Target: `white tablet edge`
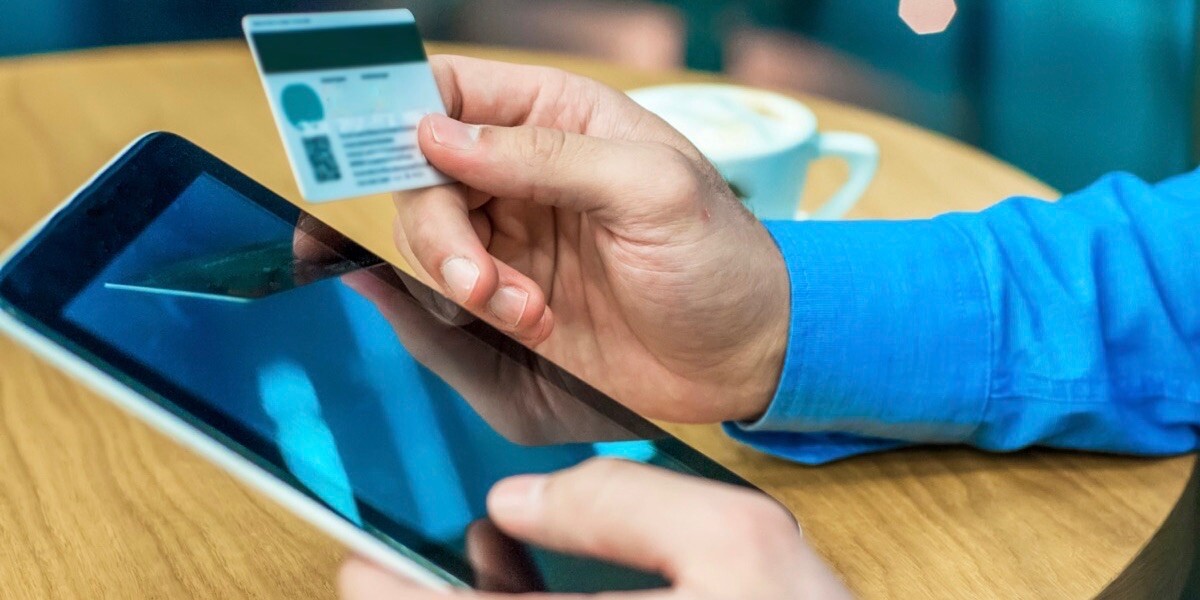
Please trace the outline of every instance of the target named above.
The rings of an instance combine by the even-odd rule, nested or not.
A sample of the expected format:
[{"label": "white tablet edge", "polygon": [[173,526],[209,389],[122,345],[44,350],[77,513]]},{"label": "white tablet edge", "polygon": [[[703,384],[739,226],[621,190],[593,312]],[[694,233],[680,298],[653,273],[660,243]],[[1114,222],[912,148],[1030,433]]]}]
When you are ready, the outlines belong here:
[{"label": "white tablet edge", "polygon": [[[450,583],[344,519],[331,510],[280,480],[270,473],[151,401],[103,371],[62,347],[6,312],[0,311],[0,331],[122,409],[178,443],[190,449],[354,551],[381,566],[426,587],[448,589],[452,587]],[[0,267],[6,265],[12,257],[41,231],[53,217],[75,201],[76,197],[139,142],[154,132],[143,135],[127,146],[79,188],[0,256]]]}]

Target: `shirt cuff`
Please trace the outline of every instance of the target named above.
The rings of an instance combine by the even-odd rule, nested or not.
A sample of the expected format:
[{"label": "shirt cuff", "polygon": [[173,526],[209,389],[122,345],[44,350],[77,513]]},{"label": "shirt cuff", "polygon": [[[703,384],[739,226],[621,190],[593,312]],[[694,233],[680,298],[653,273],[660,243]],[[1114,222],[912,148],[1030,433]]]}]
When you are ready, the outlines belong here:
[{"label": "shirt cuff", "polygon": [[985,413],[991,368],[992,320],[984,274],[970,239],[947,217],[920,221],[772,222],[765,224],[783,253],[791,281],[791,315],[788,348],[777,392],[764,416],[753,423],[728,423],[726,429],[734,438],[766,452],[807,463],[816,463],[918,443],[955,443],[967,440],[978,427]]}]

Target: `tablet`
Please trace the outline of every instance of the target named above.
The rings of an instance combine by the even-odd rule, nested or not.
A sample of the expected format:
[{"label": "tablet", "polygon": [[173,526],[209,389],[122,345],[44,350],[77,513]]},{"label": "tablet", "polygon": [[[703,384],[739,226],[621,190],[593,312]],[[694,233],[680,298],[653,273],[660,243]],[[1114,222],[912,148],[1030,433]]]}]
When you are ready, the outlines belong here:
[{"label": "tablet", "polygon": [[430,586],[486,587],[503,581],[504,591],[587,592],[652,588],[666,585],[657,575],[523,545],[504,537],[486,519],[485,496],[494,482],[514,474],[553,472],[598,456],[619,457],[739,485],[744,481],[548,360],[461,310],[458,306],[191,143],[175,135],[154,132],[137,140],[16,246],[0,266],[0,329],[115,403],[220,466],[373,561]]}]

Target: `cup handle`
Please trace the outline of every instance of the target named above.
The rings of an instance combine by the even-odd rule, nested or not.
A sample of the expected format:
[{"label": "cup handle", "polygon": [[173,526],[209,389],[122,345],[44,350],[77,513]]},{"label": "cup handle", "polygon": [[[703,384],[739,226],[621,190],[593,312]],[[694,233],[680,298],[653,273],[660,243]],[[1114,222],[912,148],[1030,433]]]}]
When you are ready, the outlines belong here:
[{"label": "cup handle", "polygon": [[[868,187],[876,173],[879,161],[879,148],[873,139],[863,134],[843,132],[829,132],[819,134],[817,141],[817,157],[832,157],[839,158],[847,162],[850,170],[848,181],[827,201],[812,213],[811,218],[819,220],[830,220],[842,218],[856,203]],[[802,212],[798,212],[797,218],[802,218]]]}]

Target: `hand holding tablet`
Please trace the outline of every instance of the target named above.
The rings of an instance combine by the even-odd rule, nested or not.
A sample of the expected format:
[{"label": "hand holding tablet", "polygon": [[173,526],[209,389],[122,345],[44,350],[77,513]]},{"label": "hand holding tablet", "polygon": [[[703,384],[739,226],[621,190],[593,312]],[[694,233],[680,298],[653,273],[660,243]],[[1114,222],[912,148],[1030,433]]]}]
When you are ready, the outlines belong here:
[{"label": "hand holding tablet", "polygon": [[[517,477],[499,483],[488,498],[491,519],[467,534],[480,562],[492,576],[481,589],[492,592],[471,596],[479,600],[517,600],[504,592],[529,592],[530,563],[493,536],[509,536],[560,550],[673,574],[670,589],[599,595],[606,600],[848,600],[853,597],[808,544],[787,511],[759,495],[707,481],[622,461],[598,460],[548,476]],[[348,561],[339,578],[340,600],[447,600],[441,592],[419,588],[358,558]],[[537,595],[538,600],[583,600],[592,596]]]}]

